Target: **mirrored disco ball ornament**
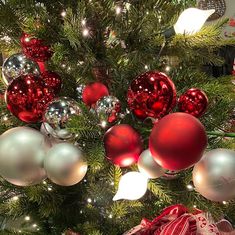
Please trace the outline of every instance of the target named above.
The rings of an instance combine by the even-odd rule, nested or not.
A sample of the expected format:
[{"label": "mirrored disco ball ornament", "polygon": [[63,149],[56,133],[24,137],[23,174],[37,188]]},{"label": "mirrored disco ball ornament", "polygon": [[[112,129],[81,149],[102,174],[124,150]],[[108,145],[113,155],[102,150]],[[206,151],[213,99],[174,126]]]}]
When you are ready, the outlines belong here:
[{"label": "mirrored disco ball ornament", "polygon": [[117,121],[120,116],[121,108],[121,104],[119,100],[116,97],[112,96],[104,96],[104,97],[100,99],[96,102],[96,107],[95,105],[96,112],[101,122],[104,121],[109,123],[113,123]]},{"label": "mirrored disco ball ornament", "polygon": [[74,137],[74,134],[69,131],[66,127],[67,122],[69,121],[72,116],[76,115],[80,115],[81,111],[80,107],[76,101],[70,98],[66,97],[61,97],[54,100],[48,104],[43,119],[45,128],[49,134],[55,138],[66,140]]},{"label": "mirrored disco ball ornament", "polygon": [[20,76],[25,75],[31,74],[35,75],[39,75],[40,74],[40,70],[38,64],[32,60],[28,58],[24,55],[20,53],[16,53],[18,54],[15,54],[6,59],[2,66],[3,80],[6,85],[10,84],[11,81]]}]

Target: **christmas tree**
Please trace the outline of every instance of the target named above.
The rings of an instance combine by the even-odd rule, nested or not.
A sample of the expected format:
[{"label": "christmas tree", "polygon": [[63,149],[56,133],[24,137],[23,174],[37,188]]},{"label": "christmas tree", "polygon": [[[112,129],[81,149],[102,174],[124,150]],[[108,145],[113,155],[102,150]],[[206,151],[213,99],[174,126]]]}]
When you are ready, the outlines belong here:
[{"label": "christmas tree", "polygon": [[[234,39],[224,39],[221,32],[228,19],[222,19],[210,24],[202,25],[213,12],[194,9],[183,14],[184,10],[196,6],[196,1],[138,0],[129,1],[101,0],[86,0],[82,1],[68,0],[8,0],[0,2],[0,47],[5,61],[2,67],[1,92],[1,122],[0,157],[1,193],[0,212],[2,220],[0,234],[47,234],[120,235],[139,224],[142,218],[154,219],[166,207],[181,203],[191,210],[197,208],[212,215],[215,221],[227,216],[231,222],[235,223],[234,180],[235,164],[233,160],[235,145],[232,123],[235,96],[232,76],[214,77],[205,71],[205,66],[222,66],[225,62],[218,52],[221,47],[234,45]],[[199,162],[204,151],[213,155],[213,162]],[[219,169],[219,177],[224,177],[227,182],[211,179],[215,169]],[[213,171],[208,177],[199,164]],[[131,171],[135,180],[122,177]],[[201,175],[206,182],[196,181]],[[138,160],[141,154],[142,161]]]}]

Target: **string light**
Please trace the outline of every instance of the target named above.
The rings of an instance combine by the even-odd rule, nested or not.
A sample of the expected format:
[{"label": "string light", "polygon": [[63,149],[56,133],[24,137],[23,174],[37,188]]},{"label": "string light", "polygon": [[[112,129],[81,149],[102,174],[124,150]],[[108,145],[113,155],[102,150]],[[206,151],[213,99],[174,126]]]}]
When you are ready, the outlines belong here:
[{"label": "string light", "polygon": [[172,69],[171,68],[168,64],[165,68],[165,71],[168,72]]},{"label": "string light", "polygon": [[88,203],[91,203],[92,201],[91,197],[90,199],[89,197],[87,200]]},{"label": "string light", "polygon": [[122,8],[120,6],[116,6],[115,9],[117,15],[118,15],[122,12]]},{"label": "string light", "polygon": [[44,180],[43,183],[45,185],[48,183]]},{"label": "string light", "polygon": [[61,13],[61,16],[64,18],[66,15],[66,11],[64,9]]},{"label": "string light", "polygon": [[114,217],[112,215],[111,213],[108,217],[109,217],[110,219]]},{"label": "string light", "polygon": [[89,35],[89,30],[86,28],[84,28],[82,32],[82,33],[84,37],[88,37]]},{"label": "string light", "polygon": [[189,191],[193,191],[194,189],[194,187],[190,184],[189,184],[186,186]]},{"label": "string light", "polygon": [[20,230],[17,232],[22,233],[22,231]]},{"label": "string light", "polygon": [[48,191],[52,191],[52,187],[48,187]]},{"label": "string light", "polygon": [[37,226],[37,224],[33,224],[32,227],[36,228]]},{"label": "string light", "polygon": [[81,22],[82,26],[85,26],[86,24],[86,19],[83,19]]},{"label": "string light", "polygon": [[195,205],[192,207],[197,208],[197,206]]},{"label": "string light", "polygon": [[147,71],[149,69],[148,65],[145,65],[145,67],[144,67]]},{"label": "string light", "polygon": [[107,126],[107,122],[106,121],[102,121],[101,123],[101,127],[104,128],[108,127]]},{"label": "string light", "polygon": [[225,205],[228,203],[225,201],[221,202]]},{"label": "string light", "polygon": [[109,184],[113,186],[114,184],[114,182],[112,182]]},{"label": "string light", "polygon": [[30,216],[25,216],[25,221],[30,221]]},{"label": "string light", "polygon": [[14,196],[12,199],[14,201],[16,201],[20,198],[18,196]]}]

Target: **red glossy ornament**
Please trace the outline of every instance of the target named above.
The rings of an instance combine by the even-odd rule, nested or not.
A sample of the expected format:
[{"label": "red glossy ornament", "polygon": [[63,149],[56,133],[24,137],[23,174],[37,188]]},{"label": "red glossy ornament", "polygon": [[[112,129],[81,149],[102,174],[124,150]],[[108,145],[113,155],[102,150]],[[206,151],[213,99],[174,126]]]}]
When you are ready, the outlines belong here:
[{"label": "red glossy ornament", "polygon": [[140,135],[130,126],[125,124],[120,124],[122,125],[118,125],[114,126],[107,131],[104,137],[104,143],[106,154],[106,158],[112,162],[112,163],[121,167],[126,167],[131,165],[137,163],[137,162],[142,151],[142,143]]},{"label": "red glossy ornament", "polygon": [[191,115],[184,113],[174,113],[166,116],[159,121],[154,126],[151,133],[149,141],[149,147],[152,154],[156,162],[164,168],[173,171],[182,170],[190,167],[200,160],[207,145],[207,136],[204,127],[199,120]]},{"label": "red glossy ornament", "polygon": [[95,82],[87,85],[86,86],[83,91],[82,97],[83,101],[86,105],[90,106],[94,104],[101,98],[105,96],[108,96],[109,94],[108,88],[103,84],[99,82]]},{"label": "red glossy ornament", "polygon": [[192,88],[190,89],[180,96],[178,103],[178,105],[179,111],[187,113],[192,115],[196,117],[200,117],[206,112],[208,105],[208,99],[206,95],[202,90],[196,88]]},{"label": "red glossy ornament", "polygon": [[42,40],[40,39],[38,39],[29,34],[26,33],[22,33],[22,35],[20,39],[21,45],[23,47],[28,47],[37,45],[41,45],[42,44]]},{"label": "red glossy ornament", "polygon": [[54,89],[54,93],[57,94],[60,92],[62,85],[62,81],[60,77],[57,73],[49,71],[47,71],[43,73],[42,72],[41,76],[43,83],[44,81],[45,86],[52,89],[53,91]]},{"label": "red glossy ornament", "polygon": [[165,74],[160,72],[154,71],[149,71],[137,77],[131,84],[128,90],[127,96],[127,100],[129,107],[135,115],[137,117],[143,120],[149,117],[158,119],[164,116],[170,112],[176,103],[176,90],[174,84],[169,77]]},{"label": "red glossy ornament", "polygon": [[25,75],[27,76],[22,76],[12,81],[12,82],[8,87],[6,93],[6,97],[7,107],[11,113],[17,117],[21,120],[28,123],[32,123],[36,122],[41,121],[43,112],[44,113],[47,103],[51,101],[55,96],[54,91],[46,87],[40,78],[36,77],[32,75]]}]

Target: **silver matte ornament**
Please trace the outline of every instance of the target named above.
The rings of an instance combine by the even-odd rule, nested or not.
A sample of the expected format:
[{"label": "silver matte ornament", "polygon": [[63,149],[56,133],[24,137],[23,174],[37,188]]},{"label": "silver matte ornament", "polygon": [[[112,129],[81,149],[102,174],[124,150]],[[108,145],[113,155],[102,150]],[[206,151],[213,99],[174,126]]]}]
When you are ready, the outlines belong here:
[{"label": "silver matte ornament", "polygon": [[81,112],[80,108],[77,102],[74,100],[70,98],[64,97],[59,97],[48,104],[43,117],[44,124],[45,128],[48,133],[49,134],[55,138],[65,140],[73,138],[74,135],[67,129],[66,128],[66,124],[73,115],[79,115]]},{"label": "silver matte ornament", "polygon": [[82,152],[78,148],[71,144],[67,143],[59,143],[61,144],[54,145],[49,151],[45,159],[44,164],[45,169],[47,173],[49,179],[56,184],[63,186],[70,186],[79,183],[84,177],[87,171],[87,163]]},{"label": "silver matte ornament", "polygon": [[116,97],[112,96],[104,96],[104,97],[100,99],[96,102],[95,109],[98,116],[101,122],[105,121],[105,122],[109,123],[113,123],[117,121],[119,119],[121,110],[121,104],[119,100]]},{"label": "silver matte ornament", "polygon": [[235,199],[235,151],[230,150],[226,149],[215,149],[205,154],[203,158],[194,166],[193,173],[193,181],[195,188],[201,195],[210,200],[219,202],[224,201]]},{"label": "silver matte ornament", "polygon": [[145,175],[149,178],[151,179],[155,179],[160,177],[164,175],[166,171],[166,170],[161,167],[160,165],[155,162],[148,148],[147,150],[143,151],[140,156],[138,162],[138,168],[141,173]]},{"label": "silver matte ornament", "polygon": [[29,74],[38,75],[40,74],[40,70],[38,64],[35,62],[31,60],[24,55],[20,53],[16,53],[18,54],[15,54],[6,59],[2,66],[3,80],[6,85],[8,85],[12,82],[11,81],[20,76]]},{"label": "silver matte ornament", "polygon": [[26,127],[17,127],[9,130],[4,133],[0,136],[0,174],[4,179],[13,184],[19,186],[27,186],[34,185],[39,183],[46,178],[45,171],[43,167],[43,162],[49,147],[48,143],[43,135],[38,131],[34,129]]}]

